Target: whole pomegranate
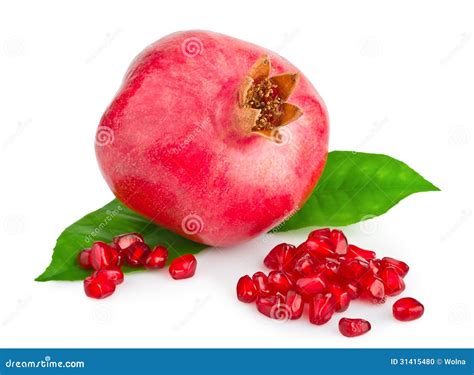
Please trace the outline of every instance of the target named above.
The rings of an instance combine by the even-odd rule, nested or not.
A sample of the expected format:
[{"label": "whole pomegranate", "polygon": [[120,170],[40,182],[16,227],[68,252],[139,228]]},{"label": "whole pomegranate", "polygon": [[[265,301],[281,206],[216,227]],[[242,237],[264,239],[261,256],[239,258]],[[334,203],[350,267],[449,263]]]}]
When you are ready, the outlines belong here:
[{"label": "whole pomegranate", "polygon": [[96,153],[101,170],[109,186],[120,201],[156,223],[195,241],[215,246],[228,246],[245,241],[279,224],[302,206],[313,190],[322,172],[327,156],[328,132],[328,117],[324,103],[312,85],[298,69],[275,53],[243,41],[209,31],[185,31],[168,35],[148,47],[136,57],[129,68],[119,91],[101,119],[96,136]]}]

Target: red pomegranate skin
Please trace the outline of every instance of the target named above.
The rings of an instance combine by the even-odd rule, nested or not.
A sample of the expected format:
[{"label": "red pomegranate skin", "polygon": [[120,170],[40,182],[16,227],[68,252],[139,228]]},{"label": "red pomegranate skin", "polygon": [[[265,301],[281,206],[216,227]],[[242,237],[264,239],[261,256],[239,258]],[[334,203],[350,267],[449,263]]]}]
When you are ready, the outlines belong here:
[{"label": "red pomegranate skin", "polygon": [[[278,225],[303,205],[313,190],[322,172],[327,156],[329,118],[324,103],[308,79],[293,65],[275,53],[250,43],[210,31],[185,31],[168,35],[149,46],[134,59],[126,74],[121,87],[101,119],[96,136],[96,155],[103,175],[116,197],[127,206],[158,224],[192,240],[214,246],[229,246],[246,241]],[[235,114],[239,104],[239,90],[250,69],[262,55],[267,55],[271,63],[271,76],[287,72],[300,74],[299,81],[287,101],[301,108],[304,114],[284,127],[283,141],[278,143],[249,130]]]}]

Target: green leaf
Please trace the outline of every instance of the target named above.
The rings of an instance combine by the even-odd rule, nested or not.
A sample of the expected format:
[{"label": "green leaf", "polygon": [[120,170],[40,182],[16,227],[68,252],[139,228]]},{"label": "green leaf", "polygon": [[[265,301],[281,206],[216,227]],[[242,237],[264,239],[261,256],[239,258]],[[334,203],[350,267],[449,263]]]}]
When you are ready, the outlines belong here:
[{"label": "green leaf", "polygon": [[310,226],[345,226],[378,216],[386,212],[407,196],[419,192],[436,191],[440,190],[404,163],[386,155],[364,153],[348,151],[334,151],[329,153],[327,162],[321,178],[317,186],[303,208],[273,231],[287,231]]},{"label": "green leaf", "polygon": [[[144,237],[146,242],[151,246],[162,244],[168,247],[169,253],[169,261],[185,253],[197,253],[207,247],[206,245],[195,243],[155,224],[129,209],[115,199],[98,210],[88,214],[64,230],[57,240],[50,265],[35,281],[66,280],[82,280],[92,272],[81,269],[76,262],[77,254],[83,249],[89,247],[95,241],[110,242],[115,235],[131,232],[140,232]],[[122,267],[123,272],[133,272],[141,269]]]}]

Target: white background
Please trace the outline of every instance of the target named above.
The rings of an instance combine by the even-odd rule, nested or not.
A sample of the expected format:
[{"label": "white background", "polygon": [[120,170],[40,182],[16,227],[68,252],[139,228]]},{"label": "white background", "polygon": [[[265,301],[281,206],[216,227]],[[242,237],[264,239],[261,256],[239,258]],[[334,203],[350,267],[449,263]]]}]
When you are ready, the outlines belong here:
[{"label": "white background", "polygon": [[[124,2],[2,1],[0,8],[0,239],[0,346],[145,347],[468,347],[473,345],[474,309],[472,300],[474,249],[472,244],[474,85],[474,8],[469,1],[424,2],[340,1],[271,1],[176,1]],[[374,330],[358,339],[346,339],[337,332],[338,316],[323,327],[311,326],[305,319],[280,325],[256,312],[254,306],[238,303],[233,292],[238,277],[261,268],[261,259],[272,246],[282,241],[301,243],[308,231],[266,236],[224,251],[205,251],[199,255],[197,276],[185,281],[173,282],[165,272],[131,275],[112,297],[101,302],[84,297],[81,282],[34,283],[33,279],[48,265],[56,237],[69,224],[113,198],[98,170],[93,149],[95,129],[101,115],[115,93],[130,61],[145,46],[170,32],[195,28],[216,30],[275,50],[299,67],[315,85],[328,106],[331,120],[330,148],[385,153],[405,161],[443,191],[410,196],[381,218],[347,228],[349,241],[407,261],[411,267],[404,296],[413,296],[425,303],[425,316],[416,322],[400,323],[391,318],[392,299],[380,308],[356,303],[343,316],[369,318]]]}]

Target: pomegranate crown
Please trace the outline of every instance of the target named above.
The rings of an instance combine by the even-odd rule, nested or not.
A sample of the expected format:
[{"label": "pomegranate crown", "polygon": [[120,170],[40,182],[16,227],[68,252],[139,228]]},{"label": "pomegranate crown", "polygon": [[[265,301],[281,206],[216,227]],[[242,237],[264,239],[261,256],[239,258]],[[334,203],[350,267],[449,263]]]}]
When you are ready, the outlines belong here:
[{"label": "pomegranate crown", "polygon": [[266,55],[262,55],[251,68],[240,86],[238,99],[244,125],[247,133],[257,133],[268,138],[276,140],[279,139],[278,129],[298,119],[304,112],[296,105],[286,102],[296,87],[299,80],[299,73],[284,73],[271,76],[271,63],[270,58]]}]

